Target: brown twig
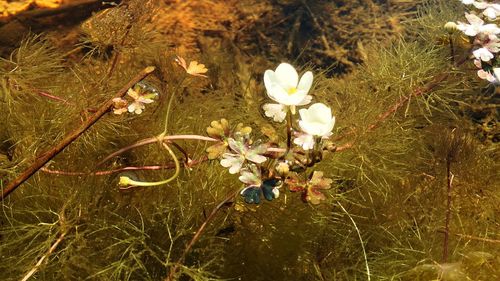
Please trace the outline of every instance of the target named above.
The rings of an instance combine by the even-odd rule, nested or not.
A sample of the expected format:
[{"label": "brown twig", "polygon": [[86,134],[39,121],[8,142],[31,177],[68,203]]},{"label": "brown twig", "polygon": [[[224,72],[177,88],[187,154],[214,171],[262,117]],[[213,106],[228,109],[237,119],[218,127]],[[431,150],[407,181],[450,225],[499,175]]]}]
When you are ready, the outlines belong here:
[{"label": "brown twig", "polygon": [[63,232],[62,232],[60,236],[58,238],[52,245],[49,249],[46,254],[41,257],[33,268],[28,272],[26,274],[22,279],[21,281],[25,281],[29,279],[32,275],[36,273],[44,261],[45,260],[55,251],[57,247],[63,240],[65,236],[68,232],[68,230],[67,230]]},{"label": "brown twig", "polygon": [[219,141],[219,140],[209,137],[202,136],[198,135],[173,135],[171,136],[153,137],[141,140],[135,143],[118,150],[104,158],[104,159],[97,164],[97,166],[101,165],[105,162],[112,158],[121,154],[127,151],[141,146],[150,144],[155,143],[160,141],[181,140],[199,140],[215,142]]},{"label": "brown twig", "polygon": [[155,67],[149,66],[144,69],[129,81],[125,86],[120,89],[114,97],[110,99],[99,108],[96,113],[87,120],[77,129],[67,135],[67,136],[51,149],[38,157],[36,159],[34,163],[24,171],[15,179],[7,184],[7,185],[2,191],[1,199],[4,199],[12,192],[35,173],[49,161],[75,140],[95,123],[113,106],[113,99],[122,97],[126,94],[127,90],[143,79],[148,75],[154,71]]},{"label": "brown twig", "polygon": [[236,196],[238,192],[238,190],[232,192],[213,209],[199,228],[184,250],[181,256],[173,266],[170,271],[168,276],[165,279],[165,281],[172,281],[179,268],[181,264],[184,260],[187,254],[200,237],[203,232],[208,224],[215,216],[222,207]]},{"label": "brown twig", "polygon": [[[45,173],[64,176],[103,176],[121,172],[126,171],[151,170],[155,170],[170,169],[175,168],[175,165],[172,163],[165,165],[159,165],[137,166],[130,166],[111,170],[107,170],[91,172],[74,172],[70,171],[54,170],[43,167],[39,170]],[[195,165],[200,164],[208,160],[206,156],[205,157],[195,160],[190,159],[189,168]]]},{"label": "brown twig", "polygon": [[36,93],[41,96],[46,97],[53,100],[64,103],[65,104],[72,105],[71,103],[64,99],[54,95],[48,93],[44,91],[40,91]]},{"label": "brown twig", "polygon": [[[450,76],[450,72],[446,72],[436,76],[428,83],[423,86],[416,89],[406,96],[401,96],[397,102],[387,110],[383,113],[379,114],[375,121],[368,126],[368,131],[375,129],[384,121],[402,107],[409,101],[414,97],[418,97],[423,95],[429,92]],[[346,137],[355,133],[357,129],[352,129],[332,140],[338,141]],[[464,58],[455,64],[456,68],[457,67],[463,64],[468,58]],[[352,146],[352,143],[346,144]]]}]

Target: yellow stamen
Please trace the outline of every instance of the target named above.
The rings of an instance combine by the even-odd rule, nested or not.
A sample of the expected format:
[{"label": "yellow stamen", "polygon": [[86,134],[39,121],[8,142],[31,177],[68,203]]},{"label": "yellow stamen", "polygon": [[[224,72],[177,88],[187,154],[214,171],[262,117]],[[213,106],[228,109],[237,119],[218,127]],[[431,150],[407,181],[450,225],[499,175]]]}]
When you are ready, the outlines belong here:
[{"label": "yellow stamen", "polygon": [[288,91],[287,91],[289,95],[295,94],[297,92],[297,88],[293,87],[293,88],[288,89]]}]

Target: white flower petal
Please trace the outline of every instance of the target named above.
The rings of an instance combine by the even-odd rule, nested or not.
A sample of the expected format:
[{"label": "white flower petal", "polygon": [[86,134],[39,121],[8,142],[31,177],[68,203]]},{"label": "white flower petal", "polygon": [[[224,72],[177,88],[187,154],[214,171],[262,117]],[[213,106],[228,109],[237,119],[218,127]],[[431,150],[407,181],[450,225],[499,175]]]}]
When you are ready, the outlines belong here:
[{"label": "white flower petal", "polygon": [[286,90],[278,84],[272,84],[271,88],[267,88],[267,92],[269,97],[275,101],[282,104],[289,105],[290,96]]},{"label": "white flower petal", "polygon": [[479,26],[484,24],[484,21],[480,18],[474,14],[470,13],[466,13],[465,16],[467,20],[468,20],[471,25],[477,25]]},{"label": "white flower petal", "polygon": [[280,194],[279,189],[276,187],[272,189],[272,193],[274,194],[274,198],[278,198]]},{"label": "white flower petal", "polygon": [[297,145],[301,146],[304,150],[310,150],[314,148],[314,142],[315,144],[314,137],[311,135],[302,133],[294,139],[294,143]]},{"label": "white flower petal", "polygon": [[264,84],[267,91],[271,98],[270,91],[275,83],[276,79],[274,71],[270,70],[266,70],[264,74]]},{"label": "white flower petal", "polygon": [[229,138],[228,140],[228,144],[231,149],[238,154],[244,153],[243,152],[243,148],[241,147],[242,145],[232,138]]},{"label": "white flower petal", "polygon": [[312,96],[310,95],[306,95],[301,102],[300,102],[296,105],[306,105],[310,103],[312,99]]},{"label": "white flower petal", "polygon": [[141,114],[143,109],[146,107],[141,103],[139,102],[132,102],[128,107],[128,111],[130,112],[134,112],[136,114]]},{"label": "white flower petal", "polygon": [[308,93],[312,85],[313,79],[313,75],[311,71],[308,71],[302,75],[298,84],[297,89],[300,90],[304,91],[307,93]]},{"label": "white flower petal", "polygon": [[275,69],[276,82],[281,85],[284,89],[296,88],[299,80],[298,78],[298,74],[294,67],[287,63],[282,63]]},{"label": "white flower petal", "polygon": [[266,157],[262,155],[249,153],[249,154],[246,155],[246,159],[255,163],[257,163],[259,164],[264,162],[268,159]]},{"label": "white flower petal", "polygon": [[276,122],[281,122],[285,119],[286,115],[285,105],[284,107],[282,104],[265,104],[263,107],[266,116],[272,118]]},{"label": "white flower petal", "polygon": [[239,163],[234,163],[236,164],[230,167],[229,172],[231,174],[235,174],[239,172],[242,166],[243,162],[237,162]]},{"label": "white flower petal", "polygon": [[486,62],[489,61],[494,58],[494,56],[488,49],[484,48],[481,48],[474,51],[473,52],[474,57],[477,59],[481,59],[481,60]]},{"label": "white flower petal", "polygon": [[333,116],[329,107],[322,103],[315,103],[307,109],[298,110],[301,118],[299,121],[299,125],[302,131],[310,135],[319,136],[327,136],[331,135],[331,131],[335,123],[335,117]]}]

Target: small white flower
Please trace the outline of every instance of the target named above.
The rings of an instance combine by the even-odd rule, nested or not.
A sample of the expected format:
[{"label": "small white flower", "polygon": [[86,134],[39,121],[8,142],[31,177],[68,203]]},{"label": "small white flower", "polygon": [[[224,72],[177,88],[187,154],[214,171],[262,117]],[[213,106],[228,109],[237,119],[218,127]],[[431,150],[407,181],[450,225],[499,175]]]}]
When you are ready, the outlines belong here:
[{"label": "small white flower", "polygon": [[221,165],[227,168],[230,168],[229,171],[231,174],[235,174],[239,172],[242,167],[243,163],[247,160],[259,164],[264,162],[268,159],[265,156],[261,155],[267,151],[267,145],[258,145],[251,147],[245,143],[243,143],[243,140],[236,141],[236,140],[232,138],[228,138],[228,142],[229,146],[234,153],[224,153],[220,162]]},{"label": "small white flower", "polygon": [[480,48],[474,51],[473,52],[474,57],[477,59],[479,59],[486,62],[489,61],[494,58],[494,56],[488,49],[483,47],[484,48]]},{"label": "small white flower", "polygon": [[234,154],[228,153],[224,153],[220,162],[221,165],[226,168],[229,168],[229,173],[231,174],[235,174],[239,172],[245,160],[245,157],[241,155]]},{"label": "small white flower", "polygon": [[465,35],[471,36],[475,36],[481,33],[484,35],[500,34],[500,28],[495,24],[488,24],[484,25],[484,21],[480,18],[474,14],[465,13],[465,16],[469,23],[470,24],[461,23],[463,22],[458,22],[457,29],[463,31]]},{"label": "small white flower", "polygon": [[329,107],[322,103],[315,103],[307,109],[302,109],[298,111],[302,120],[299,120],[299,125],[303,132],[315,136],[322,137],[326,137],[330,136],[335,123],[335,117],[333,116]]},{"label": "small white flower", "polygon": [[314,136],[306,133],[298,133],[294,139],[294,143],[297,145],[301,146],[304,150],[310,150],[314,148],[315,141]]},{"label": "small white flower", "polygon": [[113,101],[113,113],[119,115],[125,112],[127,112],[128,108],[127,110],[128,103],[125,99],[119,98],[115,98],[111,101]]},{"label": "small white flower", "polygon": [[286,106],[285,106],[281,104],[266,104],[262,106],[265,111],[265,115],[268,117],[272,118],[276,122],[281,122],[285,119],[286,115]]},{"label": "small white flower", "polygon": [[249,167],[247,168],[241,169],[239,180],[247,185],[245,186],[247,187],[260,187],[262,183],[261,174],[260,169],[254,165],[249,165]]},{"label": "small white flower", "polygon": [[500,4],[493,4],[485,2],[475,2],[474,0],[474,6],[478,9],[483,10],[483,15],[487,17],[491,20],[495,20],[499,15],[500,17]]},{"label": "small white flower", "polygon": [[481,69],[477,71],[477,73],[478,77],[484,80],[486,80],[490,82],[491,83],[493,83],[497,81],[494,75],[491,73],[482,69]]},{"label": "small white flower", "polygon": [[128,106],[128,110],[129,112],[133,112],[137,114],[141,114],[146,105],[143,104],[148,104],[153,102],[153,99],[151,99],[142,95],[141,95],[135,90],[131,88],[127,90],[127,95],[128,95],[135,100]]},{"label": "small white flower", "polygon": [[312,97],[308,95],[308,93],[312,85],[313,79],[313,75],[311,71],[305,72],[299,80],[298,74],[294,67],[287,63],[281,63],[276,69],[275,71],[271,70],[266,70],[264,74],[264,83],[269,97],[273,100],[283,105],[289,106],[293,115],[295,112],[295,106],[300,105],[305,105],[311,102]]}]

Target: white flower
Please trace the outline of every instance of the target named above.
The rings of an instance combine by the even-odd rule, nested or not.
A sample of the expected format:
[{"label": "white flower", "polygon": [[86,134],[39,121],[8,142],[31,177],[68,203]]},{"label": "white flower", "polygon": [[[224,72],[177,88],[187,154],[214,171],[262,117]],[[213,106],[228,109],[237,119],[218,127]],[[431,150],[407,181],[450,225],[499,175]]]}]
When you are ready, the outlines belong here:
[{"label": "white flower", "polygon": [[128,103],[125,99],[119,98],[115,98],[111,101],[113,101],[113,113],[119,115],[125,112],[127,112],[128,108],[127,110]]},{"label": "white flower", "polygon": [[463,4],[468,5],[472,4],[476,1],[472,0],[460,0]]},{"label": "white flower", "polygon": [[244,183],[245,183],[247,188],[250,187],[260,187],[262,183],[261,174],[260,169],[254,165],[249,165],[249,167],[247,168],[241,169],[239,180]]},{"label": "white flower", "polygon": [[329,107],[322,103],[315,103],[307,109],[302,109],[298,111],[302,120],[299,120],[299,125],[302,131],[310,135],[321,137],[326,137],[330,136],[335,123],[335,117],[333,116]]},{"label": "white flower", "polygon": [[263,107],[266,116],[269,117],[273,118],[273,120],[277,122],[281,122],[285,119],[286,115],[286,108],[284,105],[280,104],[265,104]]},{"label": "white flower", "polygon": [[500,84],[500,68],[494,68],[492,69],[493,73],[486,71],[482,69],[478,70],[477,73],[479,78],[484,79],[488,81],[493,84],[498,85]]},{"label": "white flower", "polygon": [[496,82],[496,80],[495,76],[491,73],[482,69],[481,69],[477,71],[477,73],[478,77],[484,80],[486,80],[492,83]]},{"label": "white flower", "polygon": [[256,145],[255,147],[251,147],[243,142],[242,140],[238,141],[230,137],[228,140],[229,147],[236,153],[224,153],[220,162],[221,165],[227,168],[230,168],[229,171],[231,174],[235,174],[239,172],[245,160],[260,164],[266,161],[267,159],[265,156],[261,155],[267,151],[267,145]]},{"label": "white flower", "polygon": [[304,150],[310,150],[314,148],[315,141],[314,136],[306,133],[297,133],[294,139],[294,143],[297,145],[301,146]]},{"label": "white flower", "polygon": [[493,52],[494,53],[496,53],[500,51],[500,42],[497,36],[495,35],[488,35],[484,36],[477,36],[475,40],[474,41],[475,44],[479,44],[483,47],[478,49],[474,51],[473,50],[473,54],[476,59],[480,59],[483,61],[489,61],[494,58]]},{"label": "white flower", "polygon": [[131,88],[127,90],[127,95],[128,95],[135,100],[128,106],[128,110],[129,112],[133,112],[140,115],[145,107],[144,104],[148,104],[153,102],[153,100],[145,96],[141,95],[135,90]]},{"label": "white flower", "polygon": [[465,35],[471,36],[475,36],[480,33],[485,35],[498,34],[500,33],[500,28],[495,24],[488,24],[484,25],[484,21],[480,18],[474,14],[470,14],[466,13],[465,16],[469,23],[470,24],[461,23],[463,22],[458,22],[457,29],[463,31]]},{"label": "white flower", "polygon": [[245,158],[241,155],[234,154],[228,153],[224,153],[220,162],[221,165],[226,168],[229,168],[229,173],[231,174],[235,174],[239,172],[245,160]]},{"label": "white flower", "polygon": [[488,49],[483,47],[484,48],[480,48],[474,51],[473,52],[474,57],[477,59],[481,59],[481,60],[486,62],[489,61],[494,58],[494,56]]},{"label": "white flower", "polygon": [[276,69],[275,71],[270,70],[266,70],[264,74],[264,83],[269,97],[273,100],[283,105],[289,106],[293,115],[295,112],[295,106],[309,104],[312,98],[308,93],[312,85],[313,80],[313,76],[312,72],[308,71],[299,79],[298,74],[294,67],[287,63],[281,63]]},{"label": "white flower", "polygon": [[499,15],[500,17],[500,4],[492,4],[485,2],[477,2],[473,1],[475,2],[473,3],[476,8],[479,9],[483,10],[483,14],[491,20],[495,20]]}]

